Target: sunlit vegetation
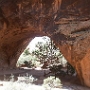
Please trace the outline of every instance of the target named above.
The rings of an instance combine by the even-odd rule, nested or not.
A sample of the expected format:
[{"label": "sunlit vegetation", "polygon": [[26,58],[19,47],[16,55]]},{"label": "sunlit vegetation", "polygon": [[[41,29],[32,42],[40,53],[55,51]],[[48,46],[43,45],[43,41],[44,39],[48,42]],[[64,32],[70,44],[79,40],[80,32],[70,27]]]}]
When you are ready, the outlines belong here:
[{"label": "sunlit vegetation", "polygon": [[67,63],[67,62],[61,53],[59,49],[59,48],[56,47],[54,43],[51,39],[44,36],[42,39],[45,41],[44,43],[39,41],[36,43],[35,48],[31,53],[29,49],[30,48],[26,48],[22,54],[21,55],[17,63],[18,68],[19,67],[23,64],[25,64],[25,62],[27,62],[33,65],[36,65],[34,64],[40,62],[40,64],[44,64],[44,62],[48,62],[50,64],[54,64],[58,63],[64,65]]},{"label": "sunlit vegetation", "polygon": [[[57,48],[54,42],[48,37],[45,36],[43,37],[42,38],[44,42],[40,41],[39,41],[35,44],[35,48],[31,51],[30,52],[30,47],[27,47],[21,55],[18,60],[16,66],[19,67],[19,71],[20,70],[21,70],[20,68],[22,67],[24,67],[25,70],[25,66],[26,67],[31,70],[38,70],[35,68],[41,68],[42,76],[43,83],[38,85],[35,84],[39,78],[34,78],[36,77],[32,76],[32,73],[28,74],[27,72],[25,75],[20,75],[16,76],[13,74],[10,75],[10,77],[6,78],[8,76],[4,75],[3,78],[4,76],[4,81],[0,81],[0,86],[1,84],[0,90],[33,90],[31,89],[36,90],[36,89],[39,90],[72,90],[70,89],[64,89],[63,85],[60,79],[59,75],[68,75],[66,74],[73,75],[75,72],[74,68],[70,65],[70,64],[64,57],[62,53],[60,52],[59,48]],[[35,73],[38,75],[39,75],[39,73]],[[48,73],[46,72],[49,71]]]},{"label": "sunlit vegetation", "polygon": [[[17,67],[21,67],[25,66],[31,68],[35,68],[39,67],[44,68],[42,69],[48,68],[50,69],[50,73],[54,73],[56,77],[57,74],[66,74],[73,75],[75,72],[74,68],[71,66],[69,62],[67,62],[67,61],[64,57],[62,53],[60,52],[59,48],[57,48],[54,42],[48,37],[45,36],[43,37],[42,38],[44,42],[40,41],[38,41],[35,45],[35,50],[34,48],[31,52],[29,48],[26,48],[22,54],[21,55],[17,63]],[[66,67],[66,71],[64,70],[63,72],[62,68],[65,67]]]},{"label": "sunlit vegetation", "polygon": [[55,76],[51,76],[45,79],[44,78],[43,86],[47,89],[45,90],[50,90],[52,88],[62,88],[61,80],[58,78],[53,77]]},{"label": "sunlit vegetation", "polygon": [[[55,79],[55,77],[51,76],[47,78],[46,77],[43,81],[43,84],[41,85],[35,85],[35,83],[37,80],[37,79],[33,77],[34,76],[28,74],[27,72],[25,76],[20,76],[16,77],[18,78],[16,81],[14,76],[12,73],[9,79],[7,80],[5,75],[4,80],[5,81],[0,81],[0,90],[33,90],[31,89],[36,90],[36,89],[39,90],[61,90],[62,89],[63,90],[63,88],[62,84],[60,79],[58,78]],[[70,90],[68,89],[64,89],[65,90]]]}]

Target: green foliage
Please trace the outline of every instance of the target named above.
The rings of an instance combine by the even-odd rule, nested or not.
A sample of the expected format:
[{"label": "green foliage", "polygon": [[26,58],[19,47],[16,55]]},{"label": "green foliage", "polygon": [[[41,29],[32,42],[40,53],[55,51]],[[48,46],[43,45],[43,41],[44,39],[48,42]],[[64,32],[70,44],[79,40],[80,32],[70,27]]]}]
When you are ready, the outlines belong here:
[{"label": "green foliage", "polygon": [[[33,50],[30,54],[29,49],[30,48],[26,48],[22,54],[21,55],[17,63],[17,66],[20,66],[22,64],[26,64],[24,65],[30,66],[32,64],[32,65],[36,66],[34,65],[37,65],[38,62],[42,62],[40,63],[42,64],[47,61],[48,61],[49,64],[52,64],[61,63],[62,60],[61,59],[63,56],[58,48],[57,49],[54,43],[51,39],[44,36],[44,37],[41,38],[46,42],[42,42],[42,40],[40,43],[40,41],[36,43],[35,50]],[[27,62],[28,64],[27,64],[23,62]],[[28,65],[29,63],[30,64],[30,65]]]},{"label": "green foliage", "polygon": [[72,75],[75,73],[75,70],[73,66],[69,63],[67,63],[67,74]]},{"label": "green foliage", "polygon": [[43,38],[45,42],[45,40],[47,41],[45,43],[39,42],[36,44],[36,48],[38,49],[36,49],[31,53],[37,56],[36,57],[40,60],[41,63],[45,63],[43,62],[48,61],[52,64],[52,63],[56,63],[57,62],[58,63],[62,56],[62,55],[59,49],[57,48],[56,47],[53,41],[49,38],[46,40],[46,38],[45,37]]},{"label": "green foliage", "polygon": [[62,67],[62,65],[51,65],[53,66],[49,66],[51,72],[52,71],[54,73],[59,72],[57,71],[61,71]]},{"label": "green foliage", "polygon": [[25,66],[29,67],[30,69],[32,66],[32,62],[24,61]]},{"label": "green foliage", "polygon": [[[23,65],[25,65],[29,67],[34,66],[34,65],[37,60],[36,56],[35,55],[27,54],[29,55],[24,54],[24,51],[20,56],[18,60],[16,65],[18,66],[16,67],[19,67]],[[26,63],[27,61],[27,65]]]},{"label": "green foliage", "polygon": [[30,48],[28,48],[24,50],[24,55],[29,55],[30,54],[29,49]]}]

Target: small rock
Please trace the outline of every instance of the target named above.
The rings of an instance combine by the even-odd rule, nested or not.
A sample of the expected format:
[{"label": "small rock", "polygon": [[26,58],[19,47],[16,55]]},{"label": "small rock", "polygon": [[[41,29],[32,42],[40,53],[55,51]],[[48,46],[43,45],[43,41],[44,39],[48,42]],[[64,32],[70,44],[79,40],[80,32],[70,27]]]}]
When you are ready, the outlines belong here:
[{"label": "small rock", "polygon": [[3,86],[3,84],[0,84],[0,86]]}]

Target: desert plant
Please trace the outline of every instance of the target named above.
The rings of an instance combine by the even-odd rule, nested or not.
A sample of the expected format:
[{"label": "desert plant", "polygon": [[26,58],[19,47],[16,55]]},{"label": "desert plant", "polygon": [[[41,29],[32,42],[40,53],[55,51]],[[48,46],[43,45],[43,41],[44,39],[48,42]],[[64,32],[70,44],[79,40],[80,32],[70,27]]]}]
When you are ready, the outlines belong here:
[{"label": "desert plant", "polygon": [[11,74],[10,79],[10,81],[14,82],[15,78],[14,80],[14,76],[15,75]]},{"label": "desert plant", "polygon": [[29,55],[30,54],[29,49],[30,48],[28,48],[24,50],[24,55]]},{"label": "desert plant", "polygon": [[75,72],[75,70],[73,66],[68,62],[67,65],[67,74],[69,75],[73,75]]},{"label": "desert plant", "polygon": [[4,75],[4,81],[8,80],[6,79],[6,75]]},{"label": "desert plant", "polygon": [[27,72],[25,76],[19,76],[18,78],[18,82],[24,82],[28,84],[28,83],[32,83],[31,84],[35,82],[36,80],[37,82],[37,79],[33,77],[33,76],[28,74]]},{"label": "desert plant", "polygon": [[49,77],[45,79],[44,78],[43,85],[47,90],[50,90],[50,88],[62,88],[61,80],[58,78],[53,77],[55,76],[51,76]]}]

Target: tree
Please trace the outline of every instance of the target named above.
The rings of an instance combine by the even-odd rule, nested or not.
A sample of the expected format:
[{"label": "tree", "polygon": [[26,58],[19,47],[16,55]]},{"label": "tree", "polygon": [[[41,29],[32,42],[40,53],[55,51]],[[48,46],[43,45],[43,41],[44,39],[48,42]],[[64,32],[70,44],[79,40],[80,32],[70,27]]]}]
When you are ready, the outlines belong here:
[{"label": "tree", "polygon": [[36,45],[36,49],[31,53],[35,55],[36,55],[38,59],[39,59],[41,63],[45,63],[43,62],[47,61],[51,64],[56,63],[57,61],[57,64],[62,55],[59,49],[57,48],[56,47],[54,43],[51,39],[44,36],[42,39],[46,42],[45,43],[41,42],[38,42]]},{"label": "tree", "polygon": [[18,67],[22,67],[20,66],[24,65],[28,67],[30,67],[34,65],[36,63],[34,62],[38,60],[37,59],[35,55],[33,55],[29,52],[29,48],[26,48],[22,54],[20,56],[18,60],[16,66]]}]

